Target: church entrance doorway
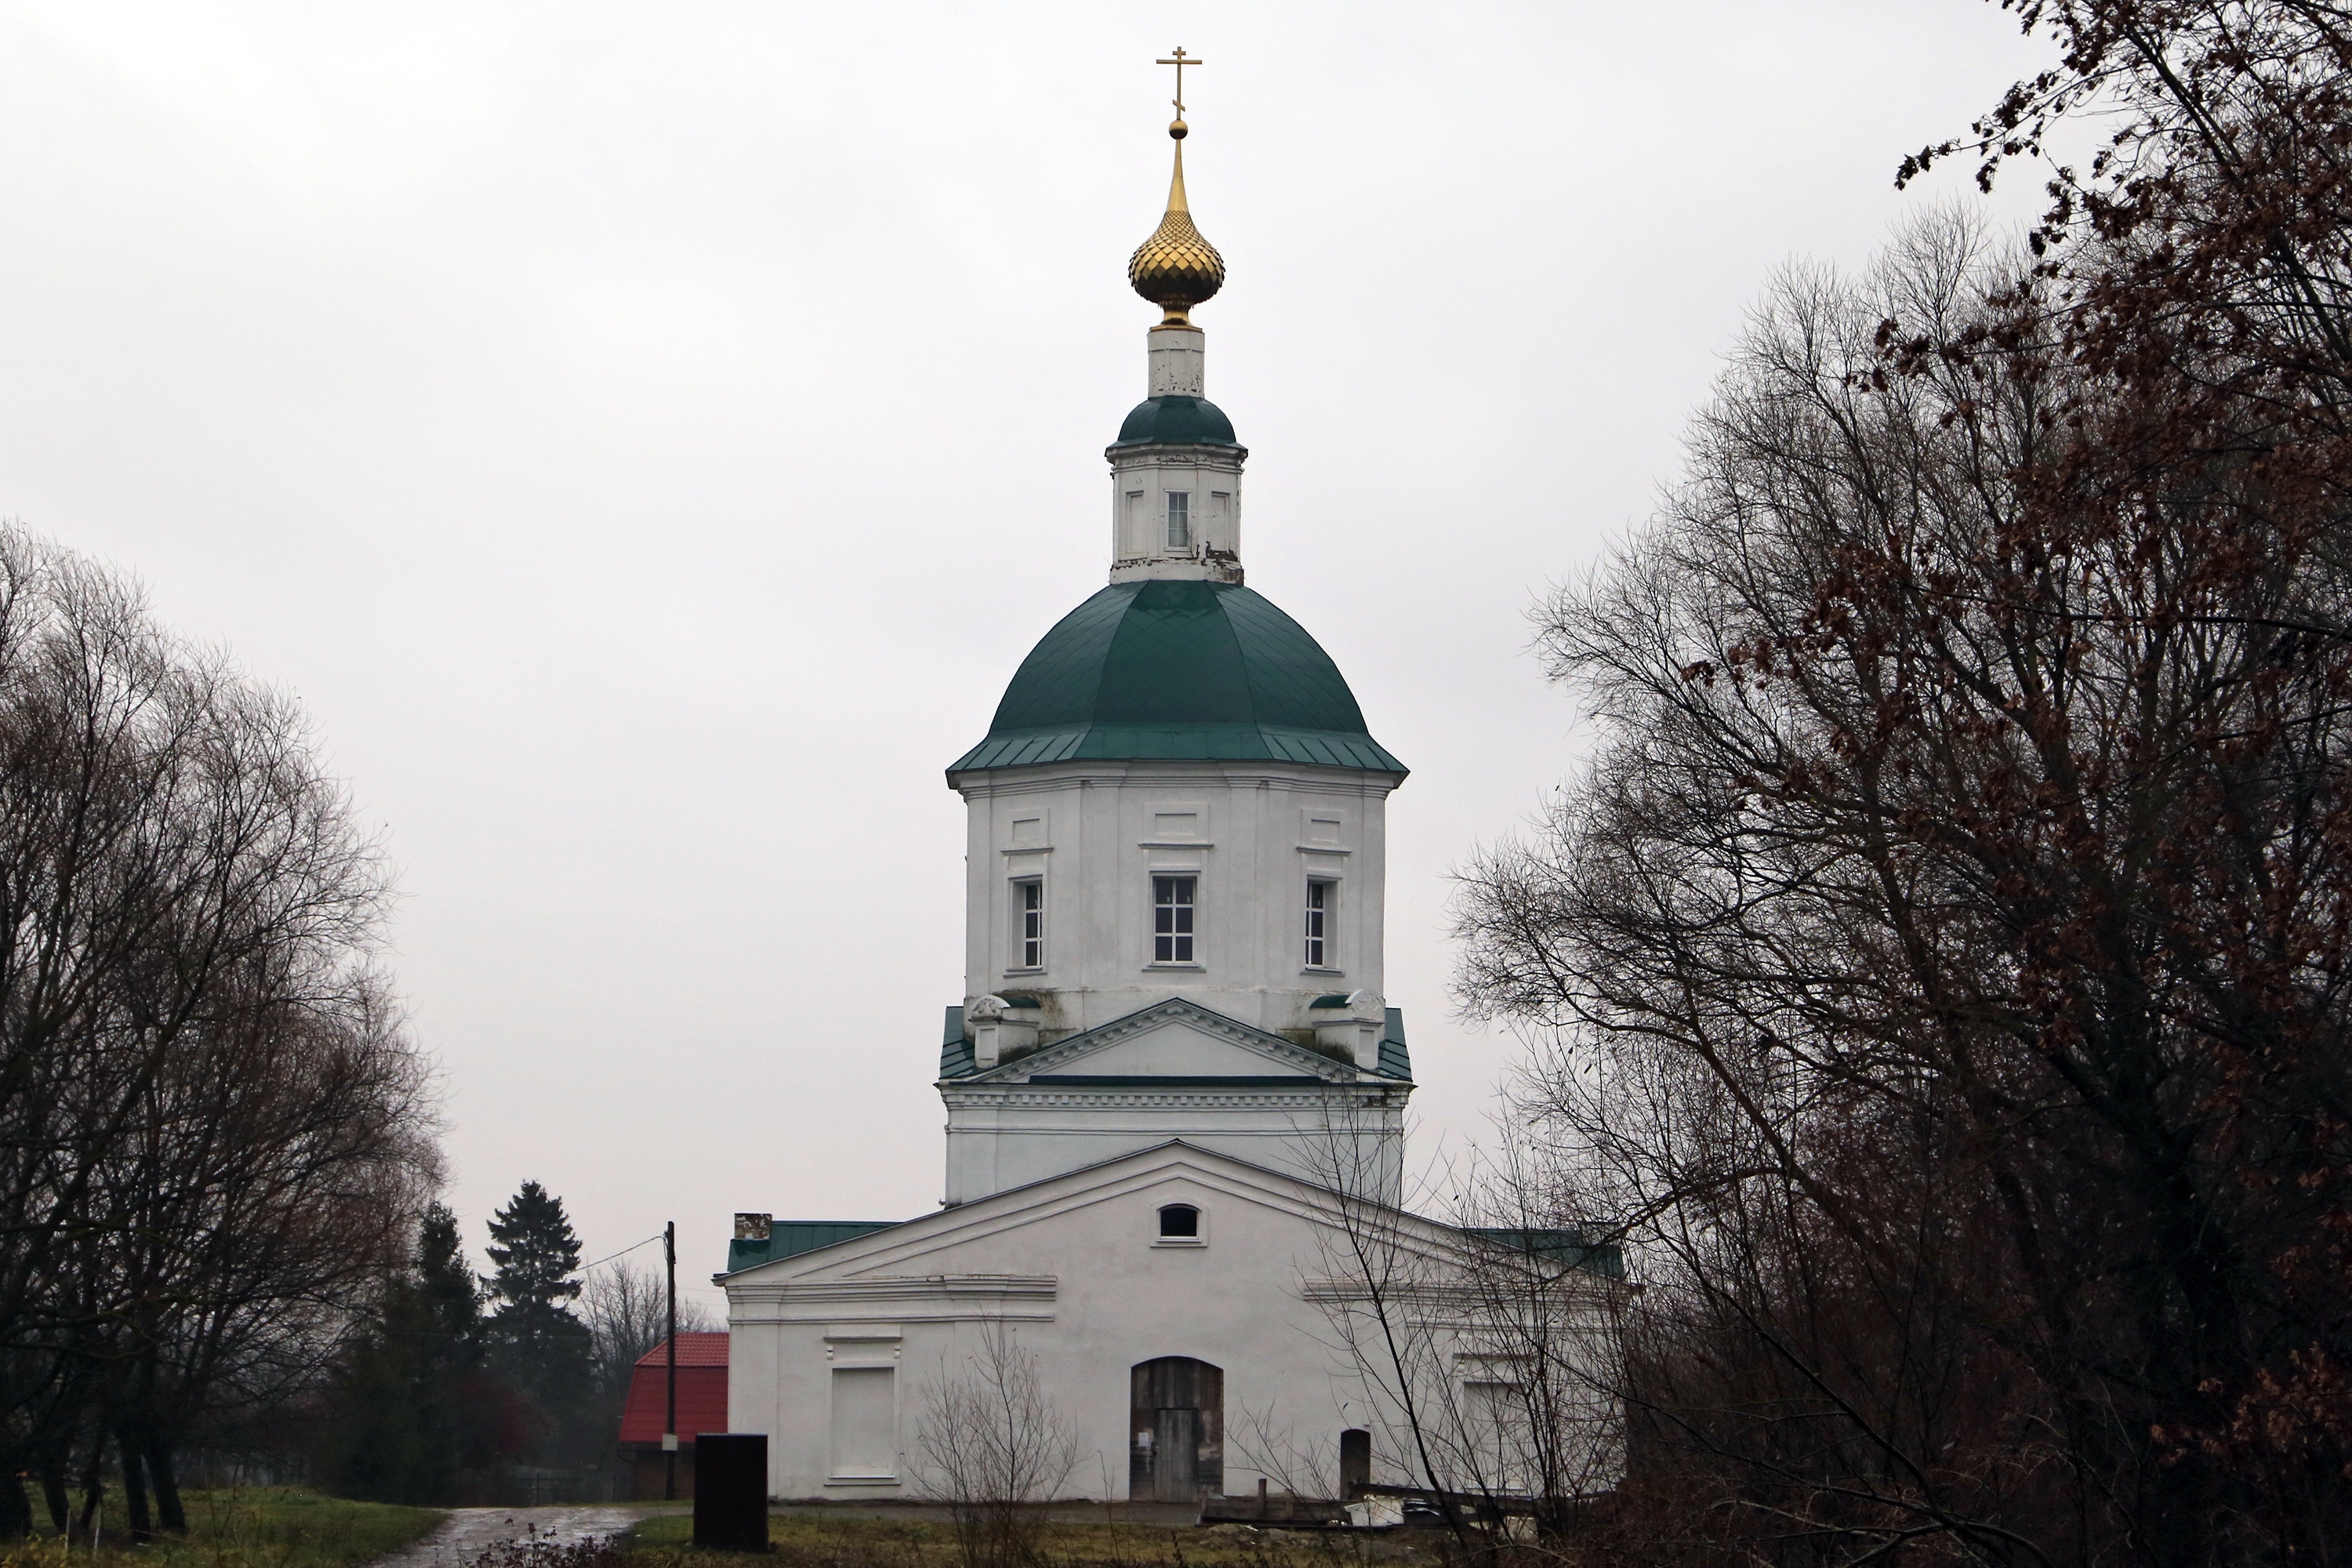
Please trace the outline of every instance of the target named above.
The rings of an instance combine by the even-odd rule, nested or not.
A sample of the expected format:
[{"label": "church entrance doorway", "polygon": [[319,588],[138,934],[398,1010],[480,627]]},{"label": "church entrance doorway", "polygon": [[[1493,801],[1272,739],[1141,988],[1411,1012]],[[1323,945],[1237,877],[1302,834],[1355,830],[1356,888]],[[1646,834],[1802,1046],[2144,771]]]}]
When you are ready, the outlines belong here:
[{"label": "church entrance doorway", "polygon": [[1194,1358],[1172,1356],[1139,1363],[1131,1369],[1130,1500],[1188,1503],[1222,1492],[1223,1369]]}]

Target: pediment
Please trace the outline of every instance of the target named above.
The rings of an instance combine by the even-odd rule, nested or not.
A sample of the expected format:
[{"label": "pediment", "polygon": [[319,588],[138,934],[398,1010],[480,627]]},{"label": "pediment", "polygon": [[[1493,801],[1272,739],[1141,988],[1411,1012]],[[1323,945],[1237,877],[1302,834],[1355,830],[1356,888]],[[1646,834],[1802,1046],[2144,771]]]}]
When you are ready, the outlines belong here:
[{"label": "pediment", "polygon": [[1181,999],[1171,999],[1013,1059],[966,1081],[1016,1082],[1064,1077],[1151,1079],[1295,1079],[1301,1083],[1349,1081],[1358,1077],[1355,1067]]},{"label": "pediment", "polygon": [[[1243,1206],[1298,1225],[1297,1261],[1330,1256],[1333,1242],[1314,1240],[1315,1233],[1345,1226],[1349,1211],[1317,1184],[1175,1139],[1170,1142],[927,1215],[810,1253],[754,1266],[724,1279],[731,1293],[743,1285],[779,1287],[824,1317],[838,1320],[900,1320],[934,1315],[917,1300],[951,1298],[963,1317],[976,1310],[1011,1317],[1050,1308],[1061,1278],[1086,1276],[1089,1259],[1099,1255],[1102,1208],[1141,1194],[1146,1210],[1171,1181],[1213,1195],[1223,1225]],[[1459,1248],[1455,1234],[1444,1225],[1392,1210],[1383,1245],[1407,1248],[1421,1264],[1439,1268]]]}]

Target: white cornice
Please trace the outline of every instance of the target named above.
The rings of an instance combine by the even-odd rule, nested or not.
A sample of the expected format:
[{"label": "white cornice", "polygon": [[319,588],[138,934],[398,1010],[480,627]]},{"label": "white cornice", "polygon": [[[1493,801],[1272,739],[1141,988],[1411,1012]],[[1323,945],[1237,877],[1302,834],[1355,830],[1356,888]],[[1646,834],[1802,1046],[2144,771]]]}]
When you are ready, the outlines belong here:
[{"label": "white cornice", "polygon": [[1339,766],[1270,761],[1184,763],[1160,760],[1142,760],[1129,763],[1087,759],[957,773],[950,783],[968,799],[1032,794],[1074,787],[1183,788],[1212,779],[1228,784],[1309,791],[1320,795],[1353,794],[1376,800],[1392,793],[1397,775]]},{"label": "white cornice", "polygon": [[981,1320],[1028,1322],[1053,1322],[1058,1290],[1057,1276],[917,1276],[842,1280],[787,1280],[777,1284],[741,1279],[728,1282],[731,1321],[836,1323],[846,1315],[884,1320],[895,1325]]},{"label": "white cornice", "polygon": [[1239,472],[1245,463],[1249,449],[1239,445],[1228,446],[1202,443],[1162,443],[1112,444],[1104,452],[1115,473],[1139,468],[1202,468]]},{"label": "white cornice", "polygon": [[1362,1106],[1391,1096],[1404,1100],[1413,1087],[1401,1080],[1359,1080],[1341,1083],[1302,1078],[1296,1090],[1260,1084],[1231,1090],[1208,1087],[1120,1089],[1105,1086],[1072,1088],[1015,1084],[982,1084],[975,1092],[965,1088],[970,1080],[946,1080],[941,1089],[942,1100],[949,1110],[986,1109],[1250,1110],[1296,1110],[1305,1100],[1325,1104],[1337,1098]]}]

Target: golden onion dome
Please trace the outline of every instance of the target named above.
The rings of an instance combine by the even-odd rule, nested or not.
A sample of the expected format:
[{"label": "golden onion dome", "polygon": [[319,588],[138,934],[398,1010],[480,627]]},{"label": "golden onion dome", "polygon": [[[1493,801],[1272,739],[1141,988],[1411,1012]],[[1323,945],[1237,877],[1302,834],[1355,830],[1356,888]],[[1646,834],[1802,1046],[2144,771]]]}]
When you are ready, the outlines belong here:
[{"label": "golden onion dome", "polygon": [[1197,230],[1188,210],[1181,162],[1181,142],[1188,130],[1181,117],[1170,126],[1170,135],[1176,140],[1174,168],[1166,212],[1158,228],[1133,254],[1127,272],[1131,285],[1140,297],[1161,307],[1166,313],[1162,325],[1189,325],[1188,310],[1215,295],[1225,279],[1223,257]]}]

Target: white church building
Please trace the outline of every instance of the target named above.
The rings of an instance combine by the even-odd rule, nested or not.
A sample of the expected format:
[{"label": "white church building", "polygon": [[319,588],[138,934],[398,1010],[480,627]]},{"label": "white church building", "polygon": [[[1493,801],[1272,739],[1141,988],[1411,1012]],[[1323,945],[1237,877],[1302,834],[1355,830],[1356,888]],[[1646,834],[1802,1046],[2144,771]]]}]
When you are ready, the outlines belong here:
[{"label": "white church building", "polygon": [[[969,815],[964,1001],[947,1009],[936,1084],[947,1110],[944,1206],[898,1224],[739,1216],[728,1269],[730,1429],[768,1434],[773,1496],[862,1500],[925,1493],[919,1443],[927,1389],[1009,1331],[1082,1454],[1061,1495],[1187,1502],[1270,1489],[1334,1496],[1349,1482],[1427,1483],[1400,1420],[1398,1385],[1367,1368],[1346,1324],[1369,1300],[1426,1329],[1467,1296],[1447,1281],[1469,1237],[1498,1236],[1559,1259],[1548,1304],[1601,1343],[1614,1255],[1561,1232],[1467,1233],[1402,1211],[1403,1118],[1415,1082],[1401,1012],[1385,1001],[1382,918],[1386,808],[1408,770],[1372,737],[1346,679],[1308,632],[1243,581],[1243,446],[1203,389],[1203,334],[1188,314],[1223,283],[1223,261],[1192,225],[1183,187],[1181,119],[1164,220],[1129,262],[1129,282],[1166,317],[1147,333],[1148,392],[1109,447],[1112,552],[1108,584],[1049,629],[1013,676],[986,736],[947,769]],[[1465,1320],[1445,1323],[1416,1372],[1448,1413],[1507,1392],[1520,1356]],[[1484,1486],[1532,1485],[1498,1449]]]}]

